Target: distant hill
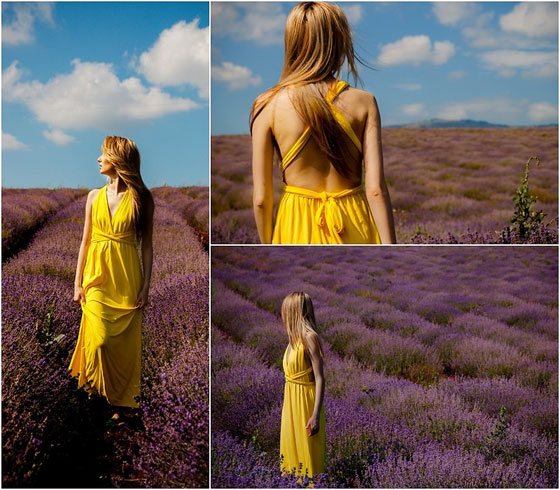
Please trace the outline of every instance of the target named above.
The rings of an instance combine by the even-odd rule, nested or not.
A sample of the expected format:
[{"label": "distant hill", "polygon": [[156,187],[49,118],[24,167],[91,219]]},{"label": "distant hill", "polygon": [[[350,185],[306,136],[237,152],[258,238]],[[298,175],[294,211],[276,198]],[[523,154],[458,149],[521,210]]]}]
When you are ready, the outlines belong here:
[{"label": "distant hill", "polygon": [[496,124],[485,121],[477,121],[470,119],[454,120],[450,120],[433,118],[433,119],[414,122],[410,123],[384,126],[387,128],[495,128],[518,127],[558,127],[557,123],[528,126],[514,126],[502,124]]},{"label": "distant hill", "polygon": [[385,126],[387,127],[400,128],[475,128],[508,127],[508,125],[491,123],[484,121],[477,121],[469,119],[455,120],[435,119],[419,121],[405,124]]}]

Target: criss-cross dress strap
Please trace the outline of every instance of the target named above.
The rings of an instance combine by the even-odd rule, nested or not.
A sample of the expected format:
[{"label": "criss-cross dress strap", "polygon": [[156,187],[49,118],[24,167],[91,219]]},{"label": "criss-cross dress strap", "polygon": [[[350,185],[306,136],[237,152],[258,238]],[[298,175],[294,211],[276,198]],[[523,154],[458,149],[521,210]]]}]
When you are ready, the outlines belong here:
[{"label": "criss-cross dress strap", "polygon": [[[361,154],[362,146],[351,125],[347,119],[338,108],[334,107],[334,101],[339,94],[348,86],[347,82],[338,80],[329,90],[326,100],[335,119],[354,144]],[[310,127],[307,127],[300,136],[289,149],[282,159],[281,164],[282,177],[284,184],[286,184],[284,172],[287,168],[295,159],[308,142],[312,134]]]}]

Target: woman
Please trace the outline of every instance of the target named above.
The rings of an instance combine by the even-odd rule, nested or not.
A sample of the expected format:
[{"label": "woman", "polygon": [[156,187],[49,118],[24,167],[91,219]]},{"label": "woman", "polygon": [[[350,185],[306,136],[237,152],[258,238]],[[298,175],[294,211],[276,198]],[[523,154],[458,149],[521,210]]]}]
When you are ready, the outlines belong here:
[{"label": "woman", "polygon": [[308,294],[296,291],[285,298],[282,305],[282,319],[288,335],[289,341],[283,360],[283,367],[286,379],[281,424],[280,447],[282,471],[310,477],[325,472],[325,416],[323,402],[325,386],[323,372],[323,354],[317,331],[312,301]]},{"label": "woman", "polygon": [[[285,55],[283,71],[278,83],[255,100],[250,117],[253,151],[254,213],[260,239],[264,243],[395,243],[395,234],[390,199],[383,172],[380,118],[375,98],[369,93],[349,87],[347,83],[338,79],[345,61],[354,80],[358,79],[356,61],[360,61],[354,53],[350,28],[343,12],[336,5],[322,2],[304,2],[294,7],[287,20],[285,34]],[[278,152],[285,187],[273,229],[273,192],[272,173],[274,148]]]},{"label": "woman", "polygon": [[[153,258],[152,233],[154,205],[152,195],[143,182],[140,172],[140,155],[134,142],[129,139],[113,136],[105,139],[102,146],[102,154],[98,159],[100,173],[108,177],[109,183],[101,189],[94,189],[88,194],[83,235],[77,263],[74,293],[74,300],[81,305],[83,311],[77,344],[70,365],[71,374],[90,392],[104,396],[111,405],[126,407],[138,407],[137,398],[140,394],[142,309],[147,305]],[[141,240],[142,269],[135,244],[136,240]]]}]

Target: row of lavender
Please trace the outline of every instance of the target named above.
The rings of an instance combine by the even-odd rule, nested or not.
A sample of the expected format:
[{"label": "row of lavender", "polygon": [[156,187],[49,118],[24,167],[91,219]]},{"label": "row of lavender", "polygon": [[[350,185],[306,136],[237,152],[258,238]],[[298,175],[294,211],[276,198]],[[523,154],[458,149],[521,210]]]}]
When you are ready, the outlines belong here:
[{"label": "row of lavender", "polygon": [[26,244],[36,230],[52,215],[74,200],[86,193],[86,189],[69,189],[63,188],[54,190],[50,189],[17,189],[3,188],[2,193],[2,247],[3,261],[10,257]]},{"label": "row of lavender", "polygon": [[103,401],[89,398],[69,376],[67,368],[78,331],[82,311],[72,301],[74,272],[83,224],[85,199],[78,200],[61,211],[38,233],[29,247],[4,265],[2,286],[3,438],[3,483],[7,486],[159,486],[164,487],[205,486],[208,482],[208,257],[194,233],[178,213],[157,197],[154,230],[154,267],[149,306],[146,310],[143,331],[143,370],[140,424],[107,430],[104,423],[109,415]]},{"label": "row of lavender", "polygon": [[[558,225],[558,128],[445,128],[419,129],[399,128],[383,129],[383,146],[386,177],[394,210],[397,238],[398,242],[437,243],[557,243]],[[212,142],[212,243],[259,243],[252,213],[251,139],[249,135],[213,136]],[[531,168],[531,192],[537,199],[534,211],[542,209],[546,215],[542,224],[530,234],[522,236],[505,230],[511,223],[514,207],[513,198],[523,175],[524,164],[531,155],[537,155],[541,162],[538,168]],[[275,164],[275,203],[278,203],[282,185],[278,170]]]},{"label": "row of lavender", "polygon": [[540,487],[558,485],[558,434],[557,261],[555,249],[438,249],[437,254],[425,249],[296,249],[213,249],[212,358],[213,485],[221,487],[297,485],[278,475],[278,440],[283,381],[280,364],[286,340],[278,313],[283,296],[293,290],[304,290],[312,294],[326,352],[328,470],[318,485],[370,487]]},{"label": "row of lavender", "polygon": [[151,190],[154,196],[162,199],[180,214],[193,229],[196,233],[199,239],[206,249],[208,249],[209,243],[209,188],[199,186],[179,187],[161,186],[163,187],[152,188]]}]

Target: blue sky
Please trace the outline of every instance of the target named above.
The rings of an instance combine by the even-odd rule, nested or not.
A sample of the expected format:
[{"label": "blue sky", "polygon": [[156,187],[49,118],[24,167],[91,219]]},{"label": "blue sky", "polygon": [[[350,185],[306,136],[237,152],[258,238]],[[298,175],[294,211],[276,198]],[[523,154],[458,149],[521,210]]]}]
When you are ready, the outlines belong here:
[{"label": "blue sky", "polygon": [[164,185],[208,185],[208,88],[209,12],[207,2],[98,2],[21,3],[2,2],[2,185],[9,187],[100,187],[106,179],[98,173],[97,159],[104,136],[114,134],[129,137],[136,141],[141,153],[143,179],[149,187]]},{"label": "blue sky", "polygon": [[[467,118],[511,125],[530,125],[558,123],[558,4],[554,2],[436,2],[340,2],[354,31],[357,53],[378,71],[360,68],[363,87],[377,97],[383,125],[399,124],[432,118],[457,119]],[[275,84],[280,74],[283,60],[283,34],[286,16],[296,3],[223,3],[212,2],[212,134],[248,134],[248,117],[253,99],[260,93]]]}]

